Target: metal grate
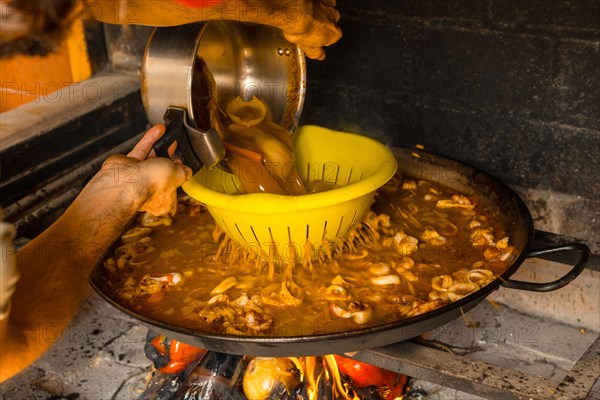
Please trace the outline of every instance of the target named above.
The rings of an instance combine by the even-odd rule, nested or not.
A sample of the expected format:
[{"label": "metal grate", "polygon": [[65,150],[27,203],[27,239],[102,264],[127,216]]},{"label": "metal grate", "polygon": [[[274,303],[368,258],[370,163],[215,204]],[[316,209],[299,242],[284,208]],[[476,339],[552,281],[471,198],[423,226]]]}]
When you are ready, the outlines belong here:
[{"label": "metal grate", "polygon": [[600,339],[598,337],[561,382],[484,362],[469,359],[465,357],[411,342],[403,342],[373,350],[362,351],[354,355],[355,359],[444,386],[485,397],[507,399],[547,399],[551,398],[564,400],[587,399],[594,385],[600,378]]}]

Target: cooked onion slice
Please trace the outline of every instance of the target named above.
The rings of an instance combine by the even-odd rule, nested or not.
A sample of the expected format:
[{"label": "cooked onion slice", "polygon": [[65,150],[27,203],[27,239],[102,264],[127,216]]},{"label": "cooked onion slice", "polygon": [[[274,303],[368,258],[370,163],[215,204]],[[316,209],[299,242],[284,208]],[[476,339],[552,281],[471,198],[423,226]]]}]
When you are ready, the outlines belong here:
[{"label": "cooked onion slice", "polygon": [[235,123],[247,126],[254,126],[260,124],[265,118],[267,114],[267,109],[263,102],[253,95],[251,101],[245,101],[239,96],[229,102],[226,108],[226,112],[230,119]]}]

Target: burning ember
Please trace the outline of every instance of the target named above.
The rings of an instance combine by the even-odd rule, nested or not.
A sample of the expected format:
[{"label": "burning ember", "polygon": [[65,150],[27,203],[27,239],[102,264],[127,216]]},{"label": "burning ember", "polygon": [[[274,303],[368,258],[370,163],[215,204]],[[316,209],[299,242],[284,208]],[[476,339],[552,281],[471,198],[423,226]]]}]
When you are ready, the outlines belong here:
[{"label": "burning ember", "polygon": [[238,356],[203,350],[165,337],[149,333],[145,349],[146,355],[154,364],[155,370],[140,400],[211,399],[245,399],[256,400],[279,399],[297,400],[338,399],[351,400],[370,399],[401,400],[408,378],[403,375],[337,355],[329,355],[317,357],[287,357],[275,358]]}]

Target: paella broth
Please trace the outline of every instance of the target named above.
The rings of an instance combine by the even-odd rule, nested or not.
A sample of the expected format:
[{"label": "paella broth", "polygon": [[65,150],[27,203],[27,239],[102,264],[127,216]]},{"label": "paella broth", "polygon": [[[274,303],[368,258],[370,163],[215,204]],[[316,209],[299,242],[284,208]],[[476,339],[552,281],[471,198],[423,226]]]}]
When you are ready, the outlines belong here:
[{"label": "paella broth", "polygon": [[[506,269],[514,256],[514,248],[508,244],[505,231],[493,214],[479,203],[476,196],[466,197],[431,181],[394,178],[380,190],[366,220],[348,240],[338,243],[338,250],[309,263],[291,265],[285,262],[277,262],[275,279],[268,280],[265,265],[234,246],[219,249],[220,243],[215,241],[215,224],[208,212],[188,197],[181,199],[178,214],[173,218],[140,220],[136,226],[150,229],[133,252],[122,249],[133,243],[122,243],[104,262],[104,275],[115,300],[140,314],[167,323],[206,332],[277,336],[307,335],[345,331],[392,322],[426,312],[463,297],[492,281]],[[224,235],[218,235],[221,243]]]}]

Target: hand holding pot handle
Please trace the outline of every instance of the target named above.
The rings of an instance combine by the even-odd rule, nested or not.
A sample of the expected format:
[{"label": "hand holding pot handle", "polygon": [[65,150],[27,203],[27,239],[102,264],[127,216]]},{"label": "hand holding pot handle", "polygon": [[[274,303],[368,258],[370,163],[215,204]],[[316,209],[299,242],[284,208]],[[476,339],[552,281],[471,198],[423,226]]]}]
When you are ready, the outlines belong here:
[{"label": "hand holding pot handle", "polygon": [[174,107],[169,107],[164,116],[166,131],[164,135],[153,145],[157,156],[170,158],[169,149],[176,141],[178,144],[178,151],[187,165],[191,168],[194,173],[198,171],[202,167],[202,163],[194,153],[189,144],[185,131],[184,121],[186,117],[186,111],[182,109]]},{"label": "hand holding pot handle", "polygon": [[160,157],[170,158],[169,149],[174,143],[180,139],[181,132],[183,132],[183,120],[181,116],[176,114],[178,113],[171,108],[166,111],[164,118],[166,130],[162,137],[154,143],[153,148],[157,156]]}]

